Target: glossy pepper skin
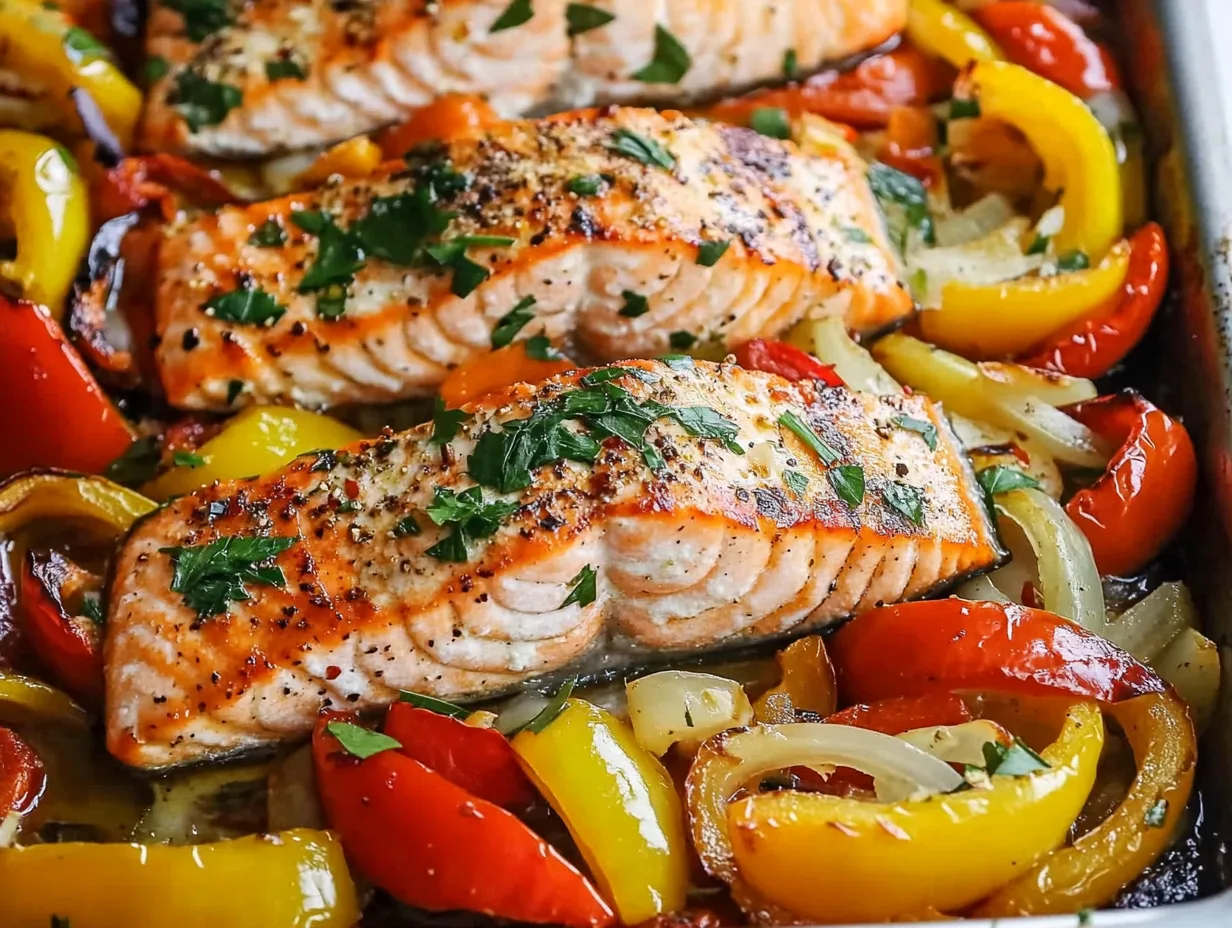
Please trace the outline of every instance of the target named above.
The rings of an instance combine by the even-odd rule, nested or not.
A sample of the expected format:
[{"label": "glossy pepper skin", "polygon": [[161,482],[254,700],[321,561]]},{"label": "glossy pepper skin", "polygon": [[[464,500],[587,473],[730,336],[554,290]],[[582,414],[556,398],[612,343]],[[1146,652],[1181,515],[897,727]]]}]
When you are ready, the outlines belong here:
[{"label": "glossy pepper skin", "polygon": [[322,717],[313,733],[313,752],[318,792],[331,827],[338,833],[355,870],[402,902],[433,911],[467,910],[512,920],[587,928],[613,923],[612,911],[585,878],[542,839],[509,812],[474,795],[398,750],[387,750],[362,760],[347,753],[325,727],[332,717]]},{"label": "glossy pepper skin", "polygon": [[82,578],[86,573],[58,553],[42,554],[32,551],[27,553],[22,565],[19,598],[23,620],[23,630],[39,660],[54,680],[81,702],[95,706],[101,704],[103,693],[102,635],[99,625],[83,615],[71,613],[65,605],[71,588],[84,580],[101,586],[101,578]]},{"label": "glossy pepper skin", "polygon": [[1166,689],[1166,685],[1153,671],[1107,640],[1066,619],[1044,611],[1003,603],[951,599],[913,602],[869,610],[847,624],[830,639],[830,652],[838,677],[841,692],[856,702],[872,702],[893,697],[965,690],[983,690],[1040,695],[1068,695],[1110,703]]},{"label": "glossy pepper skin", "polygon": [[219,178],[217,174],[177,156],[162,153],[128,157],[102,172],[91,183],[90,188],[94,220],[98,224],[154,204],[158,206],[161,216],[168,221],[174,219],[179,199],[201,208],[213,208],[237,201],[238,197]]},{"label": "glossy pepper skin", "polygon": [[490,392],[520,382],[536,382],[577,367],[576,363],[564,358],[542,360],[529,356],[525,341],[517,341],[489,353],[480,355],[457,366],[446,377],[439,389],[440,395],[448,408],[457,408]]},{"label": "glossy pepper skin", "polygon": [[782,341],[758,339],[753,339],[736,347],[733,352],[739,365],[747,369],[776,374],[790,381],[797,381],[807,379],[818,380],[829,386],[843,386],[843,380],[835,373],[833,365],[827,365],[801,349]]},{"label": "glossy pepper skin", "polygon": [[1068,407],[1068,413],[1119,448],[1096,483],[1077,492],[1066,505],[1066,512],[1086,535],[1101,574],[1130,575],[1151,561],[1180,529],[1192,507],[1197,481],[1197,462],[1194,446],[1184,426],[1132,390]]},{"label": "glossy pepper skin", "polygon": [[944,0],[910,0],[906,30],[907,35],[913,44],[959,68],[973,61],[1002,60],[1005,56],[995,40],[972,18]]},{"label": "glossy pepper skin", "polygon": [[36,752],[16,733],[5,727],[0,727],[0,822],[12,813],[24,816],[36,806],[45,786],[45,775],[43,766]]},{"label": "glossy pepper skin", "polygon": [[1123,285],[1110,301],[1087,316],[1049,337],[1046,343],[1018,361],[1024,365],[1071,376],[1094,379],[1102,376],[1123,360],[1145,335],[1166,292],[1170,264],[1167,243],[1162,229],[1157,223],[1148,223],[1129,238],[1129,261]]},{"label": "glossy pepper skin", "polygon": [[32,472],[20,474],[0,484],[0,534],[10,534],[40,520],[65,519],[87,520],[118,536],[127,531],[134,521],[154,510],[157,504],[139,494],[102,477],[53,472]]},{"label": "glossy pepper skin", "polygon": [[924,727],[958,725],[972,720],[971,712],[961,698],[951,693],[932,693],[924,695],[887,698],[870,704],[857,704],[831,714],[824,719],[825,723],[847,725],[894,735]]},{"label": "glossy pepper skin", "polygon": [[461,94],[447,94],[414,111],[406,121],[388,128],[377,134],[374,139],[387,160],[399,160],[419,144],[481,131],[499,121],[500,117],[481,96]]}]

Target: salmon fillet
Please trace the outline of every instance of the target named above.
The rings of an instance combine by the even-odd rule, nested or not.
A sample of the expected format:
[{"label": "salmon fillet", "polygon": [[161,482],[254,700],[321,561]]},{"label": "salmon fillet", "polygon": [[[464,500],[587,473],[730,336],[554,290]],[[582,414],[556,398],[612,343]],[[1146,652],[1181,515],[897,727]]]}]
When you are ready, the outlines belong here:
[{"label": "salmon fillet", "polygon": [[107,609],[106,721],[109,750],[128,764],[158,768],[306,735],[323,706],[379,709],[405,690],[470,701],[598,657],[607,670],[687,651],[708,651],[823,626],[878,604],[926,595],[1004,558],[974,476],[942,414],[925,396],[877,396],[682,358],[566,373],[537,385],[518,384],[413,430],[301,457],[277,474],[216,485],[171,502],[136,525],[118,553]]},{"label": "salmon fillet", "polygon": [[[784,78],[785,59],[803,74],[881,43],[905,27],[907,0],[600,0],[589,4],[588,30],[570,37],[579,5],[557,0],[371,0],[257,0],[245,4],[155,0],[149,20],[147,51],[157,76],[150,89],[140,140],[146,148],[228,157],[254,157],[327,144],[398,121],[443,93],[484,94],[505,117],[602,103],[668,99],[678,102]],[[687,60],[671,56],[677,41]]]},{"label": "salmon fillet", "polygon": [[[912,311],[911,297],[895,276],[896,257],[887,249],[879,215],[857,156],[806,156],[793,145],[742,129],[649,110],[616,109],[537,121],[506,123],[484,134],[456,139],[408,168],[401,162],[376,176],[253,205],[233,206],[170,225],[159,250],[156,317],[157,365],[169,401],[180,408],[221,409],[240,403],[277,402],[317,407],[389,401],[433,393],[453,366],[492,349],[494,329],[517,306],[531,315],[517,337],[568,338],[597,361],[669,352],[674,331],[731,345],[757,335],[774,336],[807,315],[844,314],[849,327],[866,331],[888,325]],[[440,265],[423,246],[466,242],[466,268]],[[469,290],[462,277],[468,271],[491,275]],[[340,287],[318,285],[333,272],[352,281]]]}]

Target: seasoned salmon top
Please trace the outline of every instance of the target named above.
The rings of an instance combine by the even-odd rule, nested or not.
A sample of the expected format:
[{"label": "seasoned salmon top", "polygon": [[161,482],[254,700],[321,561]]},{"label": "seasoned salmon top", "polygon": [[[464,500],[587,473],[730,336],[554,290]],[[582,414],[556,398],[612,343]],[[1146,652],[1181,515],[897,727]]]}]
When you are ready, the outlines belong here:
[{"label": "seasoned salmon top", "polygon": [[155,75],[144,118],[142,141],[147,148],[233,157],[250,157],[327,144],[395,122],[444,93],[483,94],[505,117],[599,103],[668,100],[676,103],[813,71],[826,62],[864,51],[894,36],[905,24],[908,0],[602,0],[584,5],[557,0],[512,3],[508,0],[262,0],[154,1],[146,40]]},{"label": "seasoned salmon top", "polygon": [[856,330],[879,329],[911,312],[911,297],[901,284],[861,162],[851,156],[803,154],[795,145],[742,129],[644,109],[614,108],[534,121],[517,121],[453,139],[363,180],[341,180],[319,190],[187,218],[169,226],[160,249],[157,298],[158,368],[170,402],[180,407],[217,409],[264,400],[316,406],[385,401],[432,393],[451,367],[493,347],[493,329],[517,306],[534,317],[517,336],[572,340],[599,361],[664,353],[676,332],[731,345],[758,335],[773,336],[804,317],[838,313]]},{"label": "seasoned salmon top", "polygon": [[878,603],[916,597],[998,562],[1002,554],[972,474],[943,417],[926,397],[872,395],[682,358],[568,373],[536,385],[518,384],[458,411],[439,409],[431,423],[334,452],[312,453],[272,475],[209,487],[168,504],[135,527],[118,557],[107,613],[107,724],[110,750],[131,764],[160,766],[304,734],[322,706],[376,707],[393,700],[400,688],[452,698],[476,698],[570,665],[598,647],[622,654],[714,647],[830,622]]}]

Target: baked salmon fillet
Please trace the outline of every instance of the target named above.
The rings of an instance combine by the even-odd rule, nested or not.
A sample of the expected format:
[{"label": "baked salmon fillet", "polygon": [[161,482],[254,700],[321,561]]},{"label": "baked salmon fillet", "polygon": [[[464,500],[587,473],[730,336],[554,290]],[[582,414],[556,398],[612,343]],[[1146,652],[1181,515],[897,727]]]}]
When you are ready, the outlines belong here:
[{"label": "baked salmon fillet", "polygon": [[392,123],[444,93],[482,94],[505,116],[613,102],[668,100],[678,103],[815,70],[823,64],[876,46],[904,28],[908,0],[596,0],[591,5],[552,0],[270,0],[202,2],[154,0],[149,21],[147,47],[153,75],[140,140],[145,148],[224,157],[256,157],[327,144]]},{"label": "baked salmon fillet", "polygon": [[521,682],[565,670],[585,673],[588,657],[611,669],[691,651],[709,651],[820,627],[877,604],[924,596],[1004,558],[976,481],[942,413],[923,395],[874,396],[681,357],[570,372],[536,385],[518,384],[415,429],[300,458],[276,474],[215,485],[169,503],[136,525],[118,553],[107,606],[106,725],[110,752],[133,766],[162,767],[266,745],[306,734],[322,707],[377,709],[405,690],[465,701],[507,692]]},{"label": "baked salmon fillet", "polygon": [[794,145],[739,128],[643,109],[613,108],[536,121],[516,121],[452,140],[410,164],[400,162],[373,176],[253,205],[231,206],[169,224],[160,247],[156,300],[157,368],[170,403],[184,409],[222,409],[253,402],[293,403],[314,407],[390,401],[433,393],[453,366],[493,349],[496,328],[522,314],[518,339],[545,335],[599,361],[666,353],[681,338],[735,344],[757,335],[771,337],[805,317],[842,313],[850,328],[873,331],[909,314],[912,298],[896,277],[896,257],[887,247],[878,210],[857,155],[805,155]]}]

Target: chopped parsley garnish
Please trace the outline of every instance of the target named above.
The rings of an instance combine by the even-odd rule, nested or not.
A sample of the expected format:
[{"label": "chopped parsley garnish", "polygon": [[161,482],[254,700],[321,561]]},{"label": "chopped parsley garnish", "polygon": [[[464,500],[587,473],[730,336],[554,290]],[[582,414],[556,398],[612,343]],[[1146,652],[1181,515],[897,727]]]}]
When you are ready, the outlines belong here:
[{"label": "chopped parsley garnish", "polygon": [[237,379],[232,379],[228,381],[226,397],[226,402],[228,406],[232,405],[238,397],[242,394],[245,385],[244,381]]},{"label": "chopped parsley garnish", "polygon": [[291,214],[291,220],[304,231],[318,236],[317,254],[296,289],[302,293],[317,292],[317,314],[324,318],[336,318],[344,312],[346,292],[358,271],[364,267],[364,252],[354,237],[338,227],[330,215],[319,211],[296,211]]},{"label": "chopped parsley garnish", "polygon": [[565,356],[552,347],[552,341],[545,335],[533,335],[523,343],[526,347],[526,356],[537,361],[559,361]]},{"label": "chopped parsley garnish", "polygon": [[647,138],[625,128],[617,128],[612,134],[613,142],[610,147],[614,151],[648,165],[657,166],[670,171],[675,169],[677,163],[675,157],[662,145],[654,139]]},{"label": "chopped parsley garnish", "polygon": [[471,714],[471,710],[439,698],[407,691],[399,691],[399,702],[407,703],[417,708],[425,709],[460,720],[464,720]]},{"label": "chopped parsley garnish", "polygon": [[167,74],[170,69],[170,64],[164,56],[154,55],[147,58],[143,67],[143,72],[145,79],[148,83],[153,83],[159,80]]},{"label": "chopped parsley garnish", "polygon": [[267,292],[257,287],[238,289],[217,295],[203,305],[203,309],[216,319],[244,324],[259,325],[274,324],[286,312],[286,308],[280,304]]},{"label": "chopped parsley garnish", "polygon": [[295,544],[298,539],[291,537],[224,537],[203,545],[163,547],[158,550],[170,556],[175,568],[170,589],[181,594],[185,605],[194,610],[201,619],[225,613],[229,603],[250,600],[245,582],[281,588],[285,586],[285,577],[280,567],[266,563]]},{"label": "chopped parsley garnish", "polygon": [[576,684],[576,679],[570,679],[564,683],[543,710],[523,726],[521,730],[528,731],[534,734],[540,734],[560,715]]},{"label": "chopped parsley garnish", "polygon": [[986,772],[990,775],[1019,776],[1050,769],[1050,765],[1034,751],[1018,739],[1014,739],[1010,747],[997,742],[986,742],[982,748]]},{"label": "chopped parsley garnish", "polygon": [[471,246],[484,247],[496,247],[507,246],[514,243],[515,239],[503,236],[480,236],[461,236],[439,244],[426,246],[424,250],[439,266],[452,268],[453,272],[451,291],[454,295],[464,299],[490,276],[489,270],[466,256],[466,248]]},{"label": "chopped parsley garnish", "polygon": [[155,436],[146,436],[133,441],[128,448],[107,466],[103,473],[105,477],[117,483],[129,486],[141,484],[149,481],[156,475],[161,459],[160,440]]},{"label": "chopped parsley garnish", "polygon": [[922,436],[930,451],[935,451],[938,443],[938,433],[934,424],[930,421],[920,419],[905,415],[900,415],[891,420],[892,424],[901,429],[918,433]]},{"label": "chopped parsley garnish", "polygon": [[267,79],[272,82],[282,79],[293,78],[301,81],[306,79],[307,75],[302,66],[292,58],[279,58],[266,61],[264,67]]},{"label": "chopped parsley garnish", "polygon": [[324,449],[307,453],[315,455],[315,460],[308,470],[311,472],[318,472],[327,473],[333,469],[338,463],[336,451],[328,449]]},{"label": "chopped parsley garnish", "polygon": [[517,27],[527,22],[533,17],[534,13],[531,0],[511,0],[508,6],[493,23],[489,31],[493,33]]},{"label": "chopped parsley garnish", "polygon": [[615,15],[609,12],[587,4],[577,3],[569,3],[566,9],[566,18],[568,25],[568,35],[572,37],[601,27],[615,20]]},{"label": "chopped parsley garnish", "polygon": [[661,25],[656,25],[655,32],[654,54],[650,62],[632,75],[633,79],[646,83],[661,84],[678,84],[693,64],[688,51],[673,34]]},{"label": "chopped parsley garnish", "polygon": [[777,421],[792,432],[812,450],[826,466],[834,465],[841,457],[838,452],[818,436],[809,424],[803,420],[793,411],[787,410],[782,413]]},{"label": "chopped parsley garnish", "polygon": [[670,368],[679,371],[693,370],[695,366],[694,360],[689,355],[675,354],[669,354],[660,356],[659,360],[663,361]]},{"label": "chopped parsley garnish", "polygon": [[447,409],[443,399],[438,395],[435,400],[433,416],[433,431],[429,440],[431,444],[441,446],[450,442],[457,434],[462,423],[469,418],[470,414],[460,409]]},{"label": "chopped parsley garnish", "polygon": [[593,196],[598,194],[607,181],[602,175],[595,174],[572,176],[567,185],[567,190],[579,196]]},{"label": "chopped parsley garnish", "polygon": [[230,111],[241,104],[243,96],[240,88],[229,84],[212,81],[189,69],[184,69],[177,74],[173,88],[167,100],[182,116],[190,132],[196,132],[205,127],[220,124]]},{"label": "chopped parsley garnish", "polygon": [[1144,824],[1150,828],[1162,828],[1166,820],[1169,804],[1167,799],[1162,798],[1158,798],[1150,807],[1145,814],[1144,819]]},{"label": "chopped parsley garnish", "polygon": [[409,515],[399,520],[394,526],[393,531],[394,536],[399,538],[419,535],[422,530],[417,519],[414,515]]},{"label": "chopped parsley garnish", "polygon": [[674,349],[681,351],[691,348],[697,341],[697,336],[685,330],[679,330],[669,333],[669,345]]},{"label": "chopped parsley garnish", "polygon": [[829,468],[826,472],[827,478],[839,498],[849,506],[855,508],[862,503],[865,492],[865,475],[861,465],[841,465]]},{"label": "chopped parsley garnish", "polygon": [[104,625],[104,618],[100,592],[91,592],[83,596],[77,613],[97,625]]},{"label": "chopped parsley garnish", "polygon": [[86,30],[78,26],[72,26],[64,33],[63,46],[69,59],[76,64],[91,58],[104,57],[109,57],[109,50]]},{"label": "chopped parsley garnish", "polygon": [[792,48],[787,50],[784,54],[782,66],[782,70],[785,77],[790,80],[795,79],[799,74],[798,57],[796,49]]},{"label": "chopped parsley garnish", "polygon": [[871,243],[872,239],[864,230],[854,226],[842,226],[841,229],[844,235],[849,242],[860,244],[867,244]]},{"label": "chopped parsley garnish", "polygon": [[1077,911],[1077,923],[1080,928],[1090,925],[1093,917],[1094,911],[1091,907],[1085,907]]},{"label": "chopped parsley garnish", "polygon": [[388,735],[349,722],[339,721],[331,721],[326,724],[325,731],[336,739],[347,753],[361,759],[365,759],[388,750],[398,749],[402,747],[402,743]]},{"label": "chopped parsley garnish", "polygon": [[978,472],[977,478],[984,490],[990,497],[998,494],[1021,489],[1038,489],[1041,485],[1036,478],[1016,467],[1008,465],[994,465]]},{"label": "chopped parsley garnish", "polygon": [[706,267],[713,267],[727,251],[731,243],[730,239],[719,241],[705,241],[699,245],[696,264]]},{"label": "chopped parsley garnish", "polygon": [[509,345],[524,326],[534,319],[533,308],[537,299],[533,296],[528,296],[523,298],[507,313],[500,318],[491,335],[491,344],[494,350]]},{"label": "chopped parsley garnish", "polygon": [[435,487],[433,501],[424,511],[436,526],[452,526],[452,532],[425,552],[429,555],[441,560],[460,563],[469,560],[469,543],[475,540],[488,537],[496,532],[502,519],[516,511],[519,504],[511,501],[484,501],[481,487],[475,486],[456,494],[448,488]]},{"label": "chopped parsley garnish", "polygon": [[926,244],[935,244],[935,228],[925,188],[918,179],[881,162],[872,161],[867,170],[867,180],[885,218],[888,233],[901,251],[905,249],[909,232],[916,229]]},{"label": "chopped parsley garnish", "polygon": [[229,0],[166,0],[164,5],[180,13],[184,19],[185,31],[189,39],[194,42],[200,42],[232,23]]},{"label": "chopped parsley garnish", "polygon": [[[425,247],[429,241],[441,235],[456,216],[455,212],[442,209],[435,203],[440,192],[430,178],[412,191],[373,199],[366,214],[351,225],[350,234],[364,254],[402,266],[412,266],[422,261]],[[453,175],[465,182],[463,175]]]},{"label": "chopped parsley garnish", "polygon": [[181,451],[174,451],[172,457],[173,466],[194,469],[203,466],[206,462],[204,457],[194,453]]},{"label": "chopped parsley garnish", "polygon": [[645,314],[649,310],[648,297],[627,289],[622,292],[624,303],[619,313],[622,317],[635,318]]},{"label": "chopped parsley garnish", "polygon": [[972,99],[964,99],[956,97],[951,100],[949,117],[951,120],[977,118],[981,115],[980,106],[978,100]]},{"label": "chopped parsley garnish", "polygon": [[913,524],[917,526],[923,526],[925,517],[924,510],[924,494],[921,489],[898,481],[889,481],[883,487],[882,496],[887,505]]},{"label": "chopped parsley garnish", "polygon": [[1086,253],[1080,250],[1072,250],[1060,255],[1057,259],[1057,266],[1058,270],[1067,272],[1088,269],[1090,266],[1089,258]]},{"label": "chopped parsley garnish", "polygon": [[271,217],[256,227],[248,240],[249,244],[259,247],[277,247],[286,243],[286,233],[278,218]]},{"label": "chopped parsley garnish", "polygon": [[570,581],[572,589],[560,607],[562,609],[574,604],[584,607],[595,602],[597,595],[597,573],[590,565],[586,565]]},{"label": "chopped parsley garnish", "polygon": [[810,482],[807,476],[799,472],[792,470],[785,470],[783,474],[784,481],[787,485],[797,497],[803,497]]},{"label": "chopped parsley garnish", "polygon": [[694,728],[695,724],[690,708],[686,704],[684,712],[684,717],[687,728]]},{"label": "chopped parsley garnish", "polygon": [[1026,253],[1032,255],[1044,254],[1047,250],[1050,240],[1049,236],[1037,233]]},{"label": "chopped parsley garnish", "polygon": [[753,110],[749,118],[749,127],[763,135],[778,139],[789,139],[791,135],[790,119],[786,110],[781,108],[765,107],[760,107]]}]

